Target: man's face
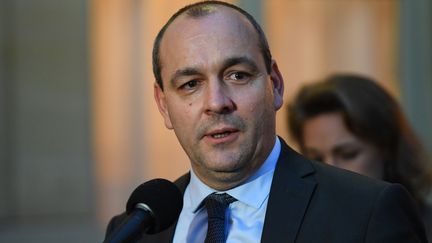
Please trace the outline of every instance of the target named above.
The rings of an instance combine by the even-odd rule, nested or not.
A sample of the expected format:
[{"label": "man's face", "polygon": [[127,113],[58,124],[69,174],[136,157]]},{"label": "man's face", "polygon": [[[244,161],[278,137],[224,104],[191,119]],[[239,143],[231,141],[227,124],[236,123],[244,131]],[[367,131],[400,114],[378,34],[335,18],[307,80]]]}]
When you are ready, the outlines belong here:
[{"label": "man's face", "polygon": [[258,38],[251,24],[243,17],[233,10],[221,6],[218,12],[199,18],[181,16],[173,22],[166,32],[161,43],[160,52],[164,92],[155,83],[155,98],[159,109],[164,118],[166,127],[174,130],[180,143],[190,159],[193,170],[202,181],[215,189],[224,190],[234,187],[249,177],[264,161],[272,149],[275,139],[275,113],[282,106],[283,80],[274,62],[271,74],[267,74],[263,58],[258,45]]}]

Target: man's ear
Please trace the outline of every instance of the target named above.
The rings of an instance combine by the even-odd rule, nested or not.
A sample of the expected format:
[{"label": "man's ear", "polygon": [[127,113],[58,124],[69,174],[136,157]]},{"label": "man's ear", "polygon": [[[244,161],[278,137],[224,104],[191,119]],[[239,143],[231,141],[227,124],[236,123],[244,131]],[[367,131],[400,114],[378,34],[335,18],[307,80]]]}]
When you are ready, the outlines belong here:
[{"label": "man's ear", "polygon": [[160,112],[164,119],[165,126],[169,129],[174,129],[170,120],[169,113],[167,106],[165,94],[164,92],[156,82],[154,85],[154,97],[158,107],[159,112]]},{"label": "man's ear", "polygon": [[284,81],[282,76],[278,68],[276,61],[272,60],[271,72],[270,76],[272,81],[273,86],[274,100],[274,106],[275,110],[279,110],[282,107],[283,103],[284,85]]}]

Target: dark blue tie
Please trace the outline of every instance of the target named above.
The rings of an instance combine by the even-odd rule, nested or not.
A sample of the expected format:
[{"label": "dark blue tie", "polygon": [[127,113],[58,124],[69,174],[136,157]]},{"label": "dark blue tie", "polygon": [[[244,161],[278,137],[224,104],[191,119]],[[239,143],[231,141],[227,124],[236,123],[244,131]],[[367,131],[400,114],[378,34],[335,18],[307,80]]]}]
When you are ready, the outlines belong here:
[{"label": "dark blue tie", "polygon": [[205,243],[225,243],[225,213],[226,209],[230,203],[231,203],[237,200],[226,193],[220,194],[213,193],[206,197],[204,201],[208,216],[208,228]]}]

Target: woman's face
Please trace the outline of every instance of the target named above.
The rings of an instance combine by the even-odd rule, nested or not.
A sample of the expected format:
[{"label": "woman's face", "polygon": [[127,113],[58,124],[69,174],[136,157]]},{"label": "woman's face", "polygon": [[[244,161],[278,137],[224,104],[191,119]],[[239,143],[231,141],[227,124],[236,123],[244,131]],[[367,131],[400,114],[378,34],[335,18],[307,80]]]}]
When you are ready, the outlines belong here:
[{"label": "woman's face", "polygon": [[303,128],[303,143],[301,147],[303,155],[311,159],[324,162],[328,164],[352,171],[381,180],[383,176],[383,162],[378,149],[371,144],[361,140],[348,130],[344,122],[342,114],[338,112],[332,113],[324,113],[314,117],[306,121]]}]

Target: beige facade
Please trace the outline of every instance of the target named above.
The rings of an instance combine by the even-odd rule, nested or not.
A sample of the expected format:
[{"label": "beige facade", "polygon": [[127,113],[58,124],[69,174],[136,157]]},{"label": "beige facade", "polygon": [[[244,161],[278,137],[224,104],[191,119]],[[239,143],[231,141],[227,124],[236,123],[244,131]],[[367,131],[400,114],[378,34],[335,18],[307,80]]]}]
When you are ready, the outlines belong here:
[{"label": "beige facade", "polygon": [[[191,1],[181,0],[72,0],[66,1],[44,0],[37,1],[5,0],[0,3],[0,223],[0,242],[67,242],[96,242],[102,240],[104,228],[112,215],[121,212],[131,191],[142,182],[159,176],[173,180],[189,169],[188,160],[172,131],[166,130],[153,99],[153,78],[151,60],[152,45],[157,32],[175,11]],[[402,43],[401,33],[418,32],[416,19],[407,21],[402,11],[407,11],[407,4],[394,0],[325,0],[242,0],[232,1],[253,12],[263,26],[269,40],[272,53],[277,62],[285,80],[285,103],[289,102],[293,95],[302,84],[318,79],[335,72],[356,72],[374,77],[402,102],[416,93],[423,94],[432,91],[431,73],[426,73],[426,82],[420,80],[402,81],[401,53],[410,53]],[[286,113],[283,107],[277,118],[278,134],[290,142],[286,124]],[[431,19],[432,5],[420,0],[415,4]],[[417,112],[423,114],[422,119],[432,119],[432,110],[413,110],[411,118],[415,121]],[[414,95],[407,107],[418,107]],[[413,58],[424,64],[432,57],[430,52],[425,60]],[[432,128],[425,125],[424,131],[431,133]],[[425,50],[431,51],[430,43]]]}]

